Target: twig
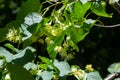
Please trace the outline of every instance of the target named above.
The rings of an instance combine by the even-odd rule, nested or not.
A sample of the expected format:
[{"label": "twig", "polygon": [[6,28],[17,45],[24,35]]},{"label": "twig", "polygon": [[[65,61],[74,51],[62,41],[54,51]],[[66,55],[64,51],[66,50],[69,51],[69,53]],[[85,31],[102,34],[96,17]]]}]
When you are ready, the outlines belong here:
[{"label": "twig", "polygon": [[120,77],[120,74],[118,73],[113,73],[109,75],[103,80],[114,80],[116,78]]},{"label": "twig", "polygon": [[110,5],[120,14],[120,4],[117,2],[116,1],[115,3]]},{"label": "twig", "polygon": [[115,27],[119,27],[120,25],[120,24],[112,25],[108,26],[110,25],[105,25],[95,24],[95,26],[100,27],[111,28]]},{"label": "twig", "polygon": [[48,10],[52,7],[62,3],[63,2],[56,2],[56,3],[49,6],[42,10],[45,12],[41,15],[44,16]]}]

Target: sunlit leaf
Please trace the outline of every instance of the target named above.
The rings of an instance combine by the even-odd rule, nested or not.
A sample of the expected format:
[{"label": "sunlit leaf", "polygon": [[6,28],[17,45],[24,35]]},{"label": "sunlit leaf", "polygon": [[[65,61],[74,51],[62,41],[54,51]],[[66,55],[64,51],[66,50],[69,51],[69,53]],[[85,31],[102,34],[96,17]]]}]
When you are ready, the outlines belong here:
[{"label": "sunlit leaf", "polygon": [[83,3],[81,4],[84,4],[89,0],[79,0]]},{"label": "sunlit leaf", "polygon": [[53,71],[44,71],[39,75],[41,76],[43,80],[51,80],[53,76]]},{"label": "sunlit leaf", "polygon": [[120,72],[120,63],[115,63],[111,64],[108,68],[108,70],[110,73],[119,72]]},{"label": "sunlit leaf", "polygon": [[58,68],[60,72],[59,76],[64,76],[71,72],[70,66],[66,61],[62,61],[60,62],[57,60],[55,60],[54,63],[54,65]]},{"label": "sunlit leaf", "polygon": [[25,24],[21,24],[21,25],[20,29],[23,34],[22,41],[24,41],[32,36],[32,34],[27,30],[28,26]]},{"label": "sunlit leaf", "polygon": [[40,14],[33,12],[31,13],[29,13],[25,18],[25,22],[24,23],[30,26],[37,23],[40,23],[42,19],[42,16]]},{"label": "sunlit leaf", "polygon": [[32,62],[28,62],[28,63],[24,65],[24,68],[28,70],[33,69],[31,70],[36,70],[37,69],[37,65]]},{"label": "sunlit leaf", "polygon": [[95,71],[97,72],[93,72],[87,73],[87,80],[103,80],[100,75],[99,72]]},{"label": "sunlit leaf", "polygon": [[12,54],[4,48],[2,47],[0,47],[0,56],[4,56],[5,57],[7,62],[11,62],[13,58],[13,54]]},{"label": "sunlit leaf", "polygon": [[5,60],[0,60],[0,68],[3,68],[5,63]]}]

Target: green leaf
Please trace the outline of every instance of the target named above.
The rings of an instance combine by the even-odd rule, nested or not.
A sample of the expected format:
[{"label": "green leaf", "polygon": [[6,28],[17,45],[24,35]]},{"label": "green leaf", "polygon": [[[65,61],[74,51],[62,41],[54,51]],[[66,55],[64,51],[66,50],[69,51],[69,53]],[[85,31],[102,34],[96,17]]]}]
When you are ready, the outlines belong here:
[{"label": "green leaf", "polygon": [[[67,34],[70,34],[70,37],[72,41],[76,44],[80,41],[84,39],[85,37],[89,32],[90,31],[85,31],[81,28],[79,28],[71,27],[71,30],[68,31],[71,31]],[[75,26],[75,25],[74,24],[74,26]]]},{"label": "green leaf", "polygon": [[33,52],[36,50],[31,47],[27,47],[19,53],[14,55],[13,58],[12,62],[13,62],[22,66],[29,62],[32,62],[34,58],[35,57]]},{"label": "green leaf", "polygon": [[21,23],[25,22],[24,21],[24,17],[29,13],[34,12],[39,12],[41,5],[40,7],[40,3],[39,0],[27,0],[27,2],[22,5],[22,8],[21,6],[19,13],[18,11],[17,20]]},{"label": "green leaf", "polygon": [[44,64],[40,64],[39,67],[41,69],[47,70],[48,66],[47,64],[43,63]]},{"label": "green leaf", "polygon": [[76,45],[78,44],[76,44],[70,39],[66,41],[70,44],[68,45],[74,48],[73,49],[77,50],[78,53],[79,51],[79,47]]},{"label": "green leaf", "polygon": [[26,69],[19,65],[18,64],[8,63],[7,66],[8,71],[9,71],[14,78],[14,80],[34,80],[32,76],[29,72],[29,71],[26,70]]},{"label": "green leaf", "polygon": [[54,59],[55,59],[57,54],[55,50],[54,50],[56,46],[62,45],[61,44],[64,39],[64,37],[65,33],[63,33],[65,32],[61,33],[61,35],[56,37],[53,38],[55,39],[52,39],[54,43],[55,44],[50,44],[47,46],[47,50],[51,59],[54,61]]},{"label": "green leaf", "polygon": [[55,60],[54,63],[54,65],[58,68],[60,72],[59,76],[62,76],[60,77],[67,75],[71,72],[70,66],[66,61],[62,61],[60,62],[57,60]]},{"label": "green leaf", "polygon": [[[7,30],[4,28],[0,28],[0,42],[2,42],[6,40],[7,38],[6,39]],[[3,32],[4,32],[4,33],[3,34]]]},{"label": "green leaf", "polygon": [[7,62],[11,62],[13,58],[13,54],[12,54],[4,48],[2,47],[0,47],[0,56],[4,56],[5,57]]},{"label": "green leaf", "polygon": [[39,13],[31,12],[33,13],[29,13],[25,18],[25,19],[24,23],[30,26],[37,23],[40,23],[42,19],[42,17]]},{"label": "green leaf", "polygon": [[79,20],[83,20],[84,16],[89,8],[90,8],[91,4],[91,3],[88,2],[84,4],[82,4],[78,1],[74,3],[73,9],[73,13],[72,17],[73,15],[75,19]]},{"label": "green leaf", "polygon": [[100,75],[99,72],[95,71],[97,72],[93,72],[87,73],[87,80],[103,80]]},{"label": "green leaf", "polygon": [[40,34],[39,33],[41,29],[41,24],[39,22],[38,24],[30,26],[29,26],[25,24],[21,24],[21,28],[20,28],[22,33],[23,33],[22,41],[23,40],[24,41],[23,46],[24,48],[31,45],[31,44],[35,42],[40,38]]},{"label": "green leaf", "polygon": [[6,42],[5,46],[13,51],[17,52],[18,54],[19,50],[12,45],[13,44],[7,43]]},{"label": "green leaf", "polygon": [[120,62],[118,63],[114,63],[109,66],[107,70],[111,73],[118,72],[120,72]]},{"label": "green leaf", "polygon": [[107,17],[111,18],[112,16],[112,14],[107,14],[106,11],[106,6],[103,6],[99,3],[93,3],[90,9],[91,9],[92,12],[99,16],[106,17]]},{"label": "green leaf", "polygon": [[[70,39],[76,44],[80,41],[84,39],[87,34],[89,33],[91,28],[95,22],[95,20],[88,19],[86,20],[85,21],[82,26],[78,23],[76,23],[68,28],[67,33],[67,35],[70,35]],[[77,49],[77,48],[76,47],[76,49]]]},{"label": "green leaf", "polygon": [[23,44],[23,48],[27,48],[26,47],[31,45],[33,42],[32,37],[31,36],[30,38],[26,39]]},{"label": "green leaf", "polygon": [[44,72],[40,73],[40,77],[41,76],[43,80],[52,80],[53,75],[53,71],[42,71]]},{"label": "green leaf", "polygon": [[49,65],[53,65],[53,64],[48,58],[39,56],[39,57],[42,61],[43,62]]},{"label": "green leaf", "polygon": [[[42,61],[43,62],[47,64],[46,66],[49,67],[49,65],[55,70],[57,74],[59,74],[59,70],[55,67],[51,60],[47,59],[49,58],[39,56],[39,57]],[[44,66],[45,66],[45,65],[44,64]]]}]

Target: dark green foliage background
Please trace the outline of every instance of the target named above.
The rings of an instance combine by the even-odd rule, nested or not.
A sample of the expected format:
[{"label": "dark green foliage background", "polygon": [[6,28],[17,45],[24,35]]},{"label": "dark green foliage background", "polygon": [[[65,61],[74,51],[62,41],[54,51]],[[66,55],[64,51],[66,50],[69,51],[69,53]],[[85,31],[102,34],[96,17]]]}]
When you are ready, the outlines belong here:
[{"label": "dark green foliage background", "polygon": [[[72,63],[74,64],[74,62],[77,63],[81,63],[79,64],[80,66],[82,62],[83,63],[82,66],[86,66],[84,65],[91,63],[89,64],[94,64],[94,67],[98,70],[100,71],[101,75],[101,76],[105,77],[108,74],[107,69],[109,65],[115,62],[119,62],[120,60],[120,27],[110,28],[106,28],[98,27],[94,26],[94,28],[93,26],[90,32],[83,41],[79,42],[79,44],[78,44],[80,48],[81,52],[78,52],[82,54],[79,55],[78,53],[76,56],[77,59],[74,59]],[[107,5],[107,9],[106,9],[108,13],[114,13],[113,16],[113,18],[100,18],[100,19],[104,24],[105,25],[112,25],[119,24],[120,22],[120,15],[114,8],[109,5]],[[91,15],[90,17],[96,17],[92,15]],[[80,62],[75,62],[76,60]]]},{"label": "dark green foliage background", "polygon": [[[109,65],[115,62],[119,62],[120,60],[120,27],[112,28],[105,28],[93,26],[90,32],[83,41],[79,42],[78,45],[80,49],[79,53],[75,55],[75,57],[74,59],[69,61],[70,64],[76,64],[82,66],[80,67],[84,67],[87,64],[93,64],[94,68],[99,71],[100,71],[100,74],[104,77],[108,74],[107,69]],[[17,12],[15,13],[12,12],[16,10],[17,10],[25,0],[0,0],[0,28],[2,28],[9,22],[13,20],[15,20]],[[107,12],[111,13],[115,13],[113,14],[113,18],[100,18],[101,21],[106,25],[112,25],[119,24],[120,22],[120,14],[118,14],[116,10],[109,5],[107,5]],[[92,18],[96,17],[93,15],[88,16],[91,18]],[[32,45],[38,45],[37,43],[36,43]],[[48,4],[44,5],[47,6],[47,5]],[[2,44],[2,43],[0,44],[1,46]],[[12,5],[14,4],[15,6]],[[41,46],[37,46],[39,47]]]}]

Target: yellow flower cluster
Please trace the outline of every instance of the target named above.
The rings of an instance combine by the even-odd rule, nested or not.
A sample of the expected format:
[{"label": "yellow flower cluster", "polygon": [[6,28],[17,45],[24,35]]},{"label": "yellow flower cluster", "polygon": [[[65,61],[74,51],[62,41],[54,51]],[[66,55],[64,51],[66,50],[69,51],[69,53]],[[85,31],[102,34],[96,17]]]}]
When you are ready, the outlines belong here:
[{"label": "yellow flower cluster", "polygon": [[6,37],[9,41],[14,43],[21,42],[22,38],[20,34],[20,32],[17,32],[19,31],[14,28],[11,29],[10,28],[6,36]]},{"label": "yellow flower cluster", "polygon": [[46,37],[45,40],[46,43],[49,44],[54,44],[54,41],[49,38],[50,37]]},{"label": "yellow flower cluster", "polygon": [[81,69],[75,66],[72,66],[71,69],[73,75],[79,80],[85,80],[87,75],[84,70]]},{"label": "yellow flower cluster", "polygon": [[59,53],[60,52],[64,49],[60,46],[56,46],[54,50]]},{"label": "yellow flower cluster", "polygon": [[55,52],[56,50],[57,54],[58,52],[61,57],[62,58],[68,60],[70,60],[74,58],[74,52],[72,52],[73,48],[71,48],[72,42],[70,42],[70,36],[68,36],[66,37],[66,41],[64,41],[64,43],[60,46],[56,46],[54,49]]},{"label": "yellow flower cluster", "polygon": [[[69,46],[67,44],[64,46],[63,47],[61,46],[57,46],[53,49],[58,53],[59,53],[60,56],[64,59],[70,60],[74,58],[73,54],[71,53],[67,53],[68,48]],[[68,47],[64,47],[66,46]]]},{"label": "yellow flower cluster", "polygon": [[85,66],[87,67],[85,67],[87,71],[91,71],[90,72],[94,70],[95,69],[93,69],[91,64],[87,65]]},{"label": "yellow flower cluster", "polygon": [[[49,24],[46,24],[45,28],[47,31],[49,33],[54,36],[57,36],[62,33],[62,28],[53,26],[52,27],[50,22]],[[56,26],[57,26],[57,25],[56,24]],[[58,24],[58,26],[59,26],[59,25]]]}]

